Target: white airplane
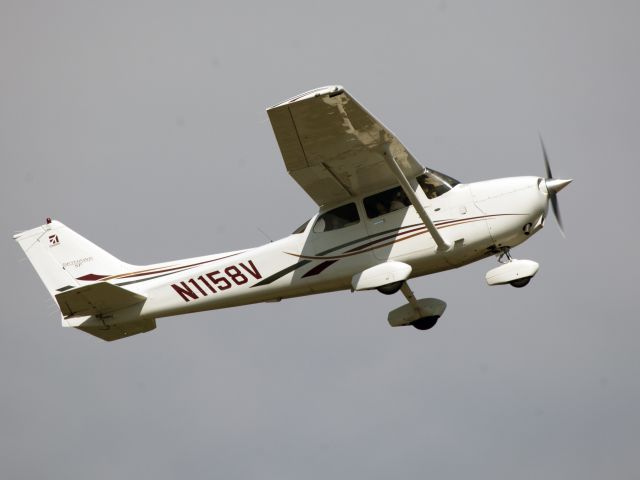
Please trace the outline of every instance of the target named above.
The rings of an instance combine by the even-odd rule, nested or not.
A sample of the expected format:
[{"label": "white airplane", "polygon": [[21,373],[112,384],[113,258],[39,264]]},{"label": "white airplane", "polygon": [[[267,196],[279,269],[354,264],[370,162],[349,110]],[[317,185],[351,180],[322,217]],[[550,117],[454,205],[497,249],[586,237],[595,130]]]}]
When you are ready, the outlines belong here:
[{"label": "white airplane", "polygon": [[288,172],[319,206],[319,212],[287,237],[259,247],[145,266],[126,264],[59,222],[47,219],[46,224],[14,235],[61,310],[63,327],[74,327],[108,341],[154,330],[157,318],[340,290],[376,290],[389,295],[401,290],[408,302],[387,315],[390,326],[413,326],[421,331],[433,327],[446,308],[446,302],[435,298],[416,299],[406,280],[459,267],[495,254],[501,264],[486,274],[488,285],[525,286],[540,268],[536,262],[511,258],[510,249],[524,242],[543,227],[550,202],[562,231],[556,194],[572,180],[553,179],[546,152],[542,143],[547,178],[531,176],[499,179],[463,184],[446,175],[421,166],[393,134],[340,86],[328,86],[305,92],[267,110]]}]

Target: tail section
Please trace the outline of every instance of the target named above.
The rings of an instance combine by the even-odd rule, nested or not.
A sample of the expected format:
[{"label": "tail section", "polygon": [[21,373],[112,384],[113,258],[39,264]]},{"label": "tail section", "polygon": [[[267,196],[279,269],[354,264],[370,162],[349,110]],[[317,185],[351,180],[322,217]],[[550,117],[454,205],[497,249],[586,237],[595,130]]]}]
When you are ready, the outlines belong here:
[{"label": "tail section", "polygon": [[127,271],[131,266],[121,261],[58,221],[48,221],[45,225],[31,229],[13,236],[27,256],[52,297],[62,292],[105,277]]},{"label": "tail section", "polygon": [[116,340],[154,329],[156,325],[154,318],[144,318],[139,316],[140,309],[147,297],[107,282],[113,276],[131,271],[132,266],[123,262],[59,222],[48,220],[45,225],[28,230],[14,236],[14,238],[22,248],[51,295],[61,308],[63,326],[74,327],[107,341]]}]

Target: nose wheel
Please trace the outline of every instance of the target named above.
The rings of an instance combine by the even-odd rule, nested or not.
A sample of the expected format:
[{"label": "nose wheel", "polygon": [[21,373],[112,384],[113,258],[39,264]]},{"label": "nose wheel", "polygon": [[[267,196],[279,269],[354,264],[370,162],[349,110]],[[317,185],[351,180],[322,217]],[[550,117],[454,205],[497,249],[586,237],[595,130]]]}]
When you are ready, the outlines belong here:
[{"label": "nose wheel", "polygon": [[537,272],[540,266],[535,262],[530,260],[520,260],[512,258],[509,248],[505,247],[499,255],[498,262],[502,264],[486,273],[486,280],[489,285],[500,285],[509,284],[516,288],[521,288],[526,286]]},{"label": "nose wheel", "polygon": [[526,278],[521,278],[510,282],[510,285],[516,288],[522,288],[528,285],[532,277],[524,277]]},{"label": "nose wheel", "polygon": [[[513,259],[510,253],[510,248],[504,247],[502,251],[498,258],[498,262],[502,264],[507,264],[513,261]],[[525,277],[519,278],[508,283],[512,286],[516,288],[522,288],[528,285],[532,278],[532,276],[528,276],[530,277]],[[504,260],[506,257],[506,261]]]}]

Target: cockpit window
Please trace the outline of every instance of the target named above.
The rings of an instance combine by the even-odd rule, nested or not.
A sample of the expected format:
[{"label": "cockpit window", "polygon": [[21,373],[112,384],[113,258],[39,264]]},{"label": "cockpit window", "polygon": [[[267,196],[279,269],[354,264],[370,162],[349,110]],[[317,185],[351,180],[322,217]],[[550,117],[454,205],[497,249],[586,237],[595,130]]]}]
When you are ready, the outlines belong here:
[{"label": "cockpit window", "polygon": [[424,173],[416,178],[419,184],[428,198],[431,199],[435,198],[447,192],[460,183],[460,182],[446,175],[433,170],[426,169]]},{"label": "cockpit window", "polygon": [[310,218],[295,230],[291,233],[293,234],[297,234],[304,233],[309,222],[310,222]]},{"label": "cockpit window", "polygon": [[402,209],[410,205],[410,202],[400,186],[366,197],[363,201],[368,218],[374,218],[388,213],[394,211]]},{"label": "cockpit window", "polygon": [[360,219],[358,213],[355,203],[350,203],[326,212],[319,216],[312,230],[317,233],[344,228],[358,223]]}]

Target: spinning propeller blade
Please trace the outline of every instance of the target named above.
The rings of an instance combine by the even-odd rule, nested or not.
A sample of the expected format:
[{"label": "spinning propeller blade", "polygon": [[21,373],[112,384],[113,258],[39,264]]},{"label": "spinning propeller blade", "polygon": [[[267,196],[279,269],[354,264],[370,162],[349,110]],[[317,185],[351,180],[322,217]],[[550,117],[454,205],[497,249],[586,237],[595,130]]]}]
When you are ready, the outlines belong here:
[{"label": "spinning propeller blade", "polygon": [[544,161],[545,163],[546,174],[546,178],[553,178],[548,158],[548,155],[542,138],[540,134],[539,133],[539,138],[543,154]]},{"label": "spinning propeller blade", "polygon": [[557,193],[573,181],[570,179],[566,180],[558,179],[554,179],[552,173],[546,149],[541,134],[539,137],[544,159],[546,174],[545,184],[554,215],[561,233],[565,238],[565,234],[562,223],[557,196]]},{"label": "spinning propeller blade", "polygon": [[558,202],[556,194],[555,193],[550,195],[550,200],[553,212],[557,222],[558,226],[563,237],[566,237],[561,219]]}]

